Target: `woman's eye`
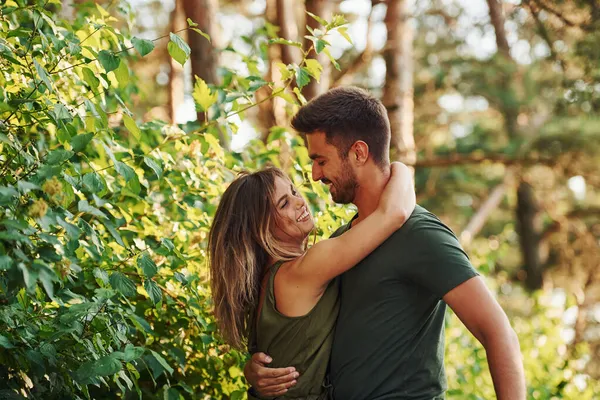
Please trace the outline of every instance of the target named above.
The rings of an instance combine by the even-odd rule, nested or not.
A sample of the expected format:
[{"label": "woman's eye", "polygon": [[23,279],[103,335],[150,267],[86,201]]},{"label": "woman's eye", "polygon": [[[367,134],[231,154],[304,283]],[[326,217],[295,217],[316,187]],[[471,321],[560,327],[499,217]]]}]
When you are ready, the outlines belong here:
[{"label": "woman's eye", "polygon": [[285,201],[280,208],[282,209],[286,207],[288,203],[288,201]]}]

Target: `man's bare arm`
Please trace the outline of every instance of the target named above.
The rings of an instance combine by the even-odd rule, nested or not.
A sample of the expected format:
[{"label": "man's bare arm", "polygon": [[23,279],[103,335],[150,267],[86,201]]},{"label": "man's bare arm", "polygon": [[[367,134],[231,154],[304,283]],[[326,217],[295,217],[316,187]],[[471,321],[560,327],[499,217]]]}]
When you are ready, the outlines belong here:
[{"label": "man's bare arm", "polygon": [[526,387],[523,366],[518,337],[512,328],[506,315],[485,284],[482,278],[474,277],[455,288],[445,295],[443,299],[453,310],[459,318],[485,348],[496,394],[498,400],[526,400]]},{"label": "man's bare arm", "polygon": [[244,368],[244,374],[246,379],[258,394],[263,397],[273,397],[280,396],[286,393],[288,389],[296,384],[299,374],[294,367],[280,368],[270,368],[265,366],[273,361],[269,356],[263,353],[255,353],[252,357],[246,364]]}]

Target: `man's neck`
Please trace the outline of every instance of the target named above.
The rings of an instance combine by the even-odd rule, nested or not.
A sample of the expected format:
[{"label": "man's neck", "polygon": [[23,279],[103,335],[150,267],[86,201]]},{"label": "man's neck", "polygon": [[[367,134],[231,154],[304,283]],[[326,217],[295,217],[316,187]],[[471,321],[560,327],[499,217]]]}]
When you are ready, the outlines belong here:
[{"label": "man's neck", "polygon": [[360,177],[359,185],[353,203],[358,207],[358,218],[354,220],[353,224],[358,223],[376,210],[378,206],[381,195],[387,184],[391,173],[390,167],[388,164],[383,170],[376,167],[366,173],[365,176]]}]

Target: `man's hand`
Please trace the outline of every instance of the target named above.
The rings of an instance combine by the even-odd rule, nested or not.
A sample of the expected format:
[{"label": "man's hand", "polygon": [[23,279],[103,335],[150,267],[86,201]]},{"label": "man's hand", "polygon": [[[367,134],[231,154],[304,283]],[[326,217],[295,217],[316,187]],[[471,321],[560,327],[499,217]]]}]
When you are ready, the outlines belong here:
[{"label": "man's hand", "polygon": [[280,396],[286,393],[288,389],[296,384],[296,380],[299,376],[294,367],[280,368],[269,368],[265,366],[273,361],[269,356],[263,353],[255,353],[252,357],[246,364],[244,368],[244,374],[247,380],[254,389],[263,397],[273,397]]}]

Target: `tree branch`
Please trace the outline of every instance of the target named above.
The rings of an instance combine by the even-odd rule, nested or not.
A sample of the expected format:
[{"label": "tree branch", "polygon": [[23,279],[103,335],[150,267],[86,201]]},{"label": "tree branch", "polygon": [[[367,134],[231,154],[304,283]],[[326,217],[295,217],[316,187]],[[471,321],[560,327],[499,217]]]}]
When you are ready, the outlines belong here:
[{"label": "tree branch", "polygon": [[565,63],[563,59],[559,56],[554,47],[554,44],[546,27],[540,19],[539,14],[532,2],[526,2],[527,5],[536,23],[540,35],[548,45],[552,59],[559,63],[559,64],[564,74],[565,68]]},{"label": "tree branch", "polygon": [[543,0],[533,0],[540,8],[549,13],[557,17],[566,25],[570,27],[577,27],[580,26],[576,23],[570,20],[561,13],[550,6],[544,3]]},{"label": "tree branch", "polygon": [[499,204],[502,200],[514,177],[514,173],[511,169],[505,176],[503,182],[495,187],[490,194],[470,220],[461,234],[460,238],[463,245],[468,245],[484,226],[486,221],[492,212]]},{"label": "tree branch", "polygon": [[565,215],[557,219],[552,223],[546,227],[546,229],[542,232],[541,237],[542,241],[546,240],[553,234],[559,231],[565,223],[566,223],[570,220],[596,216],[600,217],[600,207],[592,207],[588,208],[575,209],[571,211]]},{"label": "tree branch", "polygon": [[540,164],[550,166],[554,166],[558,164],[558,158],[527,157],[510,157],[504,154],[480,154],[476,153],[464,154],[459,153],[435,158],[417,160],[413,165],[416,168],[428,168],[445,167],[461,165],[476,164],[485,162],[498,163],[506,165],[517,165],[526,166]]}]

